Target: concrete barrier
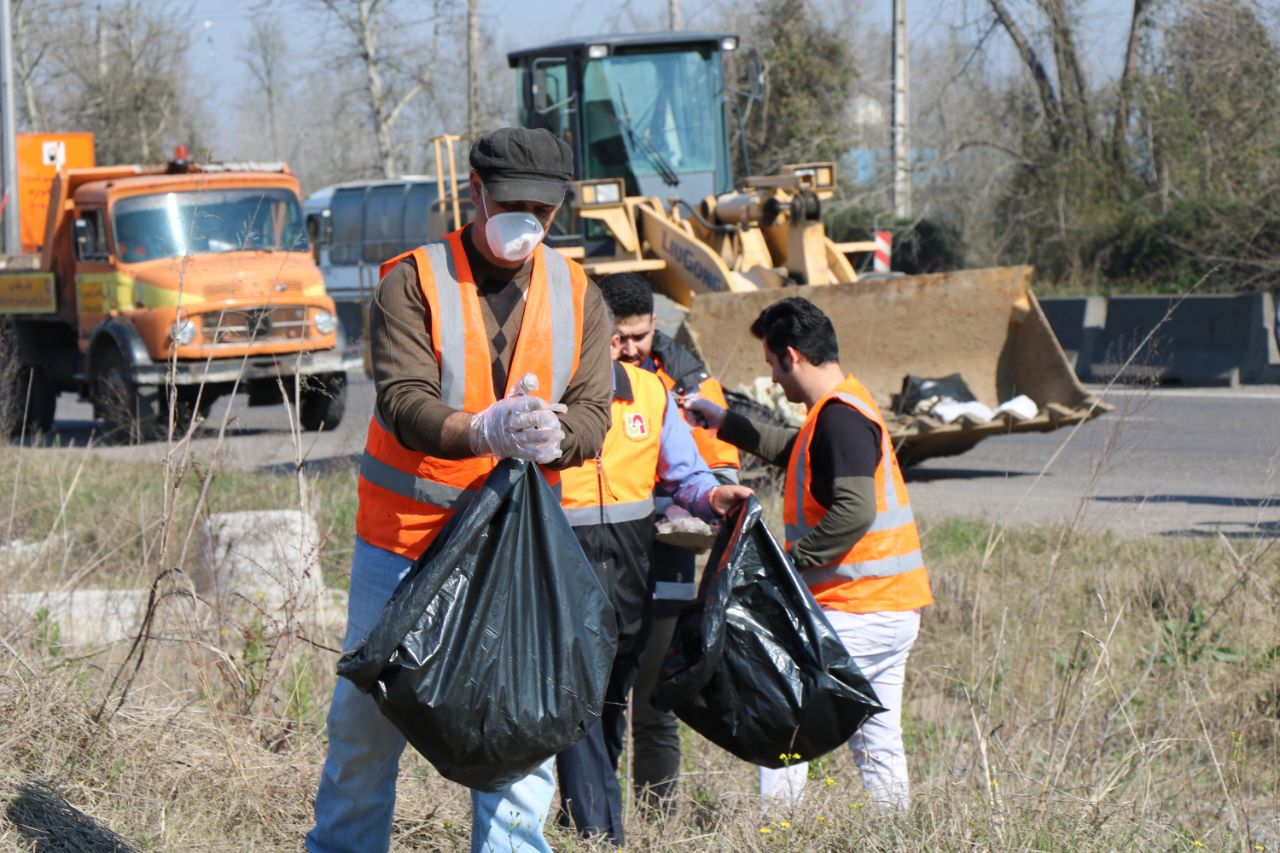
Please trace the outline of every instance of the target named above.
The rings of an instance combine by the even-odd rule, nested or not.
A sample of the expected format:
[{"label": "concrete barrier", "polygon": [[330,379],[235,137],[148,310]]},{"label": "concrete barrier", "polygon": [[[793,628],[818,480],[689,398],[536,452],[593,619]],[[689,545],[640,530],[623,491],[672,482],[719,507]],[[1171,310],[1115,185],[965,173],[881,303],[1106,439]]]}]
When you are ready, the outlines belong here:
[{"label": "concrete barrier", "polygon": [[269,611],[284,607],[311,610],[321,604],[324,585],[318,558],[320,543],[318,528],[311,516],[295,510],[272,510],[212,514],[201,530],[199,560],[194,582],[198,593],[222,609],[235,598],[259,603]]},{"label": "concrete barrier", "polygon": [[[1081,358],[1076,371],[1082,378],[1093,382],[1120,381],[1157,381],[1163,384],[1235,386],[1240,383],[1268,383],[1280,380],[1280,366],[1275,335],[1274,301],[1270,293],[1193,295],[1179,301],[1178,296],[1119,296],[1108,299],[1104,325],[1087,359]],[[1141,344],[1141,348],[1126,367],[1125,363]]]},{"label": "concrete barrier", "polygon": [[1089,366],[1106,323],[1107,299],[1101,296],[1082,297],[1048,297],[1038,300],[1053,331],[1078,376],[1086,378],[1081,372],[1081,366]]}]

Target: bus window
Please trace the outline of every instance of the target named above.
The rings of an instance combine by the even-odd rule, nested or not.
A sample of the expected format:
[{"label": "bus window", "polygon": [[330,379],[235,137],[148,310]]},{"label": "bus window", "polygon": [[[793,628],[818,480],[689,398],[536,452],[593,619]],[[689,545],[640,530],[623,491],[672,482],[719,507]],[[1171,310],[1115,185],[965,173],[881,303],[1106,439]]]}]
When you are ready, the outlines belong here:
[{"label": "bus window", "polygon": [[334,193],[330,205],[332,224],[332,242],[330,248],[330,262],[336,266],[354,266],[360,262],[364,207],[363,202],[364,188],[339,189]]},{"label": "bus window", "polygon": [[399,250],[405,190],[405,185],[371,187],[365,198],[365,217],[363,258],[366,263],[379,264],[398,254]]},{"label": "bus window", "polygon": [[400,251],[410,251],[440,236],[439,232],[432,232],[429,226],[431,206],[436,196],[435,187],[430,184],[412,184],[407,194],[403,222],[403,230]]}]

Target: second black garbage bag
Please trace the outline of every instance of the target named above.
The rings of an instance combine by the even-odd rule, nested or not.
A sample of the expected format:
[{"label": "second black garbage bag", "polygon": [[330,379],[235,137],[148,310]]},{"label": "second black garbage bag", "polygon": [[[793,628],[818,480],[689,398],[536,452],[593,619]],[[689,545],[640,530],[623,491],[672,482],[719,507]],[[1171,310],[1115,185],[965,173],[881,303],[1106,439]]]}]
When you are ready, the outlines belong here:
[{"label": "second black garbage bag", "polygon": [[612,607],[561,510],[558,498],[532,464],[507,460],[498,465],[469,504],[453,517],[403,580],[365,643],[342,656],[337,672],[374,698],[381,711],[446,778],[472,788],[494,792],[512,783],[577,741],[599,717],[616,644],[616,622]]},{"label": "second black garbage bag", "polygon": [[710,555],[697,599],[680,615],[653,699],[656,706],[672,710],[697,732],[740,758],[765,767],[778,767],[819,757],[846,742],[870,715],[883,710],[870,686],[780,546],[761,519],[761,505],[752,497],[741,510],[735,525],[724,525]]}]

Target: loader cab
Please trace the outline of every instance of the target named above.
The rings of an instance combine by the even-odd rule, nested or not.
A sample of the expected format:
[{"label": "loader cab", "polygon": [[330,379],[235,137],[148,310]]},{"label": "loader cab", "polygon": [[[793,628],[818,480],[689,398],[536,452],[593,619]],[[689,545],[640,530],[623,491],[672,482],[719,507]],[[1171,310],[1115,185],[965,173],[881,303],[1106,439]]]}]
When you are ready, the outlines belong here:
[{"label": "loader cab", "polygon": [[[674,32],[571,39],[508,54],[509,65],[517,71],[517,107],[521,126],[548,129],[568,142],[574,153],[576,180],[622,178],[627,195],[653,196],[668,204],[673,197],[695,208],[706,196],[729,192],[733,187],[727,127],[727,102],[722,53],[737,49],[738,37],[732,34]],[[564,212],[548,241],[585,238],[587,255],[602,238],[588,228],[578,233]]]}]

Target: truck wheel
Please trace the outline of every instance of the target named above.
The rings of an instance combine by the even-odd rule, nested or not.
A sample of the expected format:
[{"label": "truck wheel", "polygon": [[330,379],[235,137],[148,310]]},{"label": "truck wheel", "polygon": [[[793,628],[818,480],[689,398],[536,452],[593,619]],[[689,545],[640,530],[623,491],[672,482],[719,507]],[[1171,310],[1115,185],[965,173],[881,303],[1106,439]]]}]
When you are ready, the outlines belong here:
[{"label": "truck wheel", "polygon": [[304,384],[300,393],[299,421],[303,429],[309,431],[334,430],[341,422],[345,409],[347,380],[345,373],[332,373],[301,378]]},{"label": "truck wheel", "polygon": [[118,350],[113,347],[106,351],[96,370],[93,391],[93,403],[96,416],[103,421],[102,435],[111,444],[133,444],[153,440],[161,436],[167,424],[167,419],[162,419],[162,402],[159,388],[149,385],[139,386],[132,381],[126,360]]},{"label": "truck wheel", "polygon": [[58,391],[42,367],[35,365],[20,365],[9,385],[9,392],[5,401],[5,421],[9,427],[10,435],[14,437],[46,434],[52,431],[53,427]]}]

